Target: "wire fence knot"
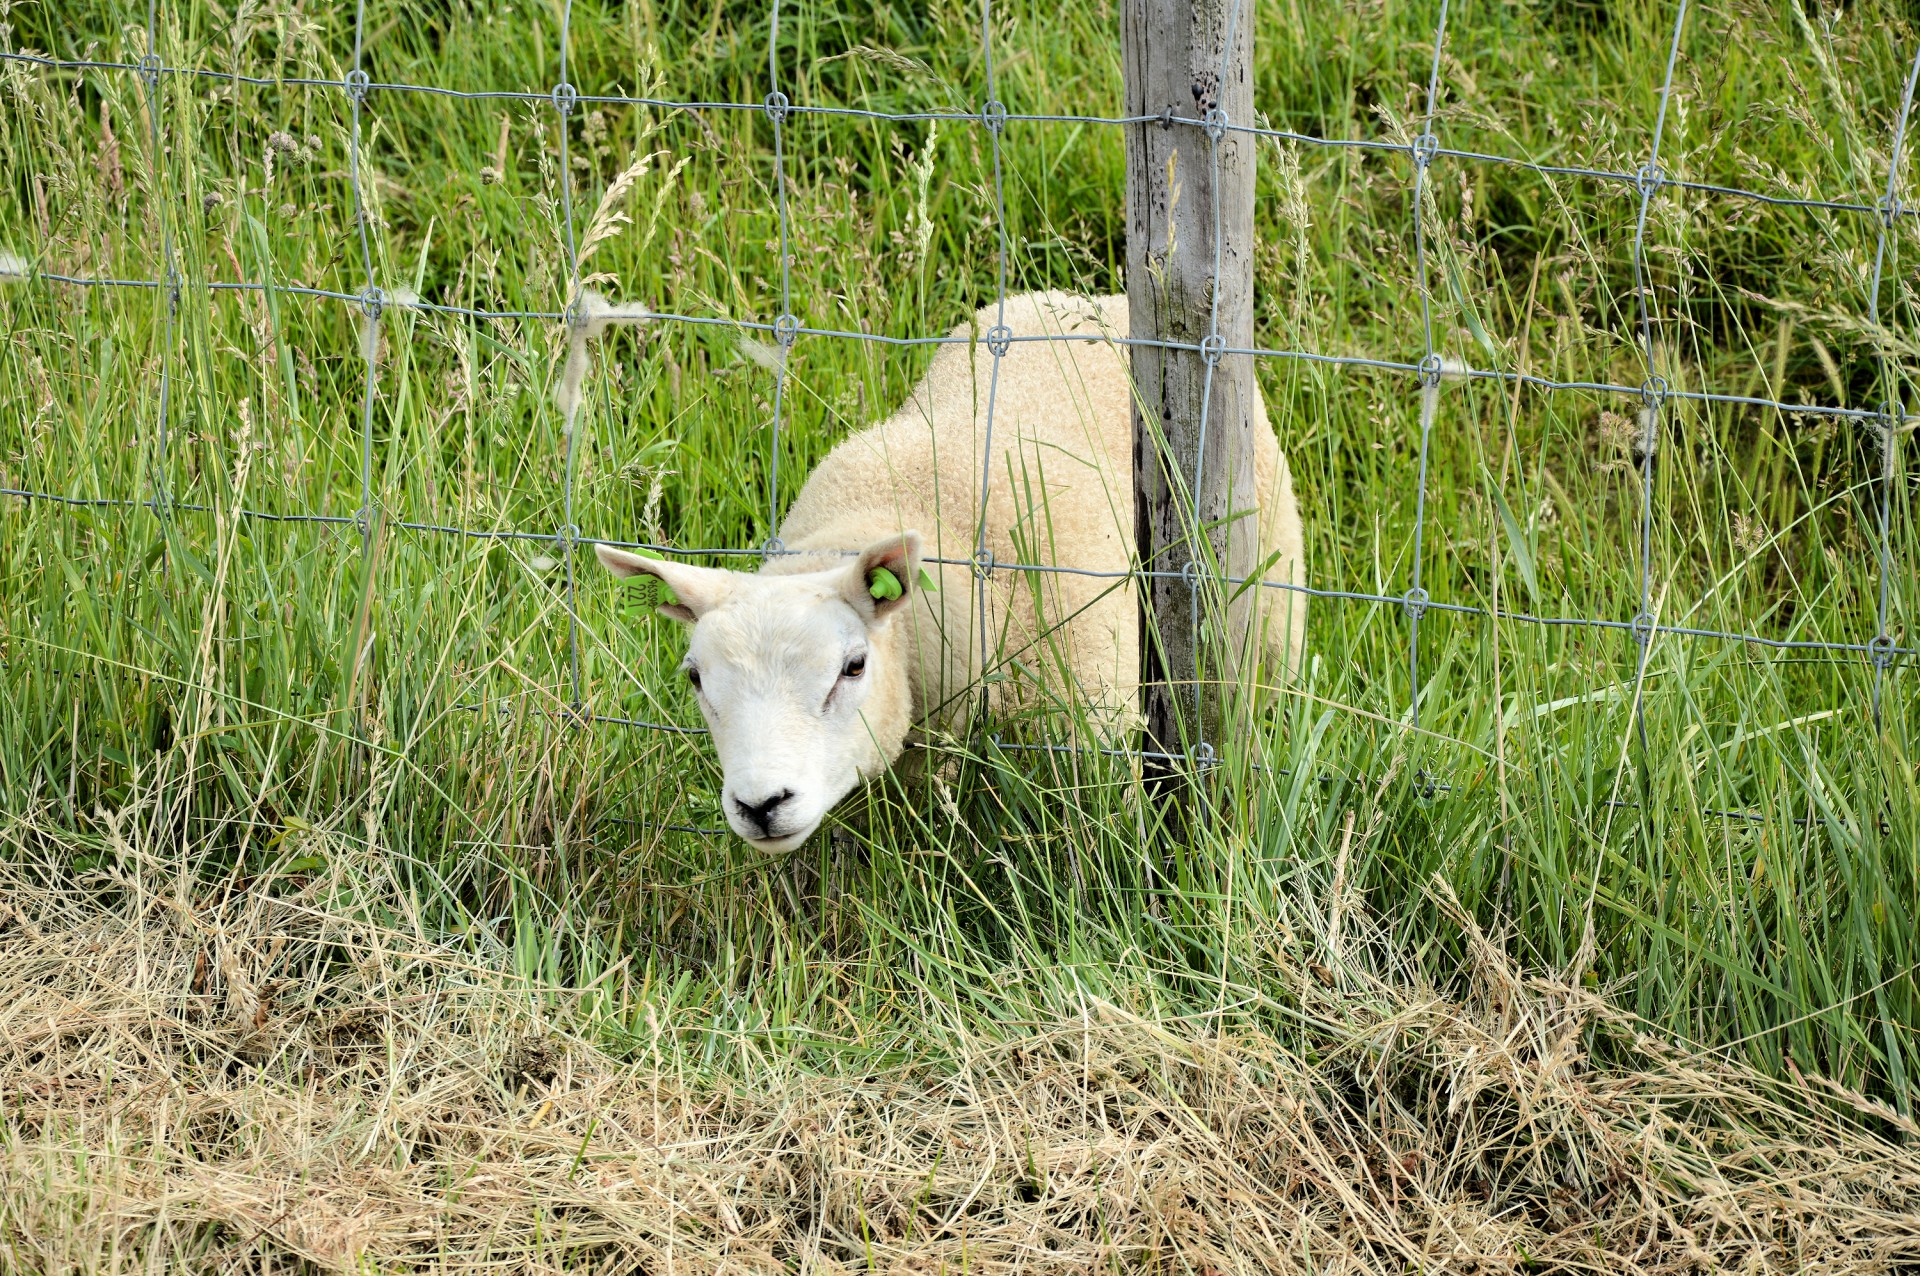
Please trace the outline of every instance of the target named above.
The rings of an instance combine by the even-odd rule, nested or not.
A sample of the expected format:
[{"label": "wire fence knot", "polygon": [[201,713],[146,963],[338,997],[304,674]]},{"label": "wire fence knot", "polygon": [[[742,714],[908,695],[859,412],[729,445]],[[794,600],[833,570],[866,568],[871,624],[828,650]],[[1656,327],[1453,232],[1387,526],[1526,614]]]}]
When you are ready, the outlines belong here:
[{"label": "wire fence knot", "polygon": [[554,86],[550,92],[551,104],[562,118],[569,117],[578,100],[577,90],[570,83],[563,81]]},{"label": "wire fence knot", "polygon": [[790,102],[786,95],[778,90],[772,90],[763,99],[763,110],[770,122],[777,126],[785,122],[791,111]]},{"label": "wire fence knot", "polygon": [[1414,138],[1410,149],[1417,168],[1426,169],[1438,155],[1439,141],[1438,136],[1429,131],[1421,134]]},{"label": "wire fence knot", "polygon": [[772,330],[778,344],[784,349],[790,349],[796,340],[800,324],[796,316],[790,313],[784,313],[775,318]]},{"label": "wire fence knot", "polygon": [[1651,613],[1642,611],[1631,620],[1631,630],[1636,644],[1642,648],[1646,647],[1650,641],[1656,626],[1655,618]]},{"label": "wire fence knot", "polygon": [[149,52],[141,57],[136,64],[139,76],[150,91],[157,90],[164,67],[162,60],[156,54]]},{"label": "wire fence knot", "polygon": [[984,341],[993,357],[997,359],[1005,356],[1009,351],[1013,335],[1010,328],[1003,324],[995,324],[985,334]]},{"label": "wire fence knot", "polygon": [[1656,412],[1662,409],[1669,394],[1669,384],[1664,377],[1654,373],[1644,380],[1640,390],[1643,406]]},{"label": "wire fence knot", "polygon": [[1870,663],[1877,670],[1886,670],[1893,662],[1895,645],[1891,636],[1883,632],[1878,634],[1867,643],[1867,655]]},{"label": "wire fence knot", "polygon": [[371,78],[366,71],[356,68],[348,73],[343,80],[343,87],[349,100],[353,105],[358,106],[364,102],[370,90]]},{"label": "wire fence knot", "polygon": [[375,513],[375,506],[371,498],[356,510],[353,519],[353,523],[362,538],[366,539],[371,537]]},{"label": "wire fence knot", "polygon": [[1208,111],[1204,119],[1204,132],[1209,140],[1218,143],[1226,134],[1229,127],[1229,118],[1223,109],[1216,107]]},{"label": "wire fence knot", "polygon": [[1430,596],[1424,588],[1413,587],[1402,598],[1403,611],[1409,621],[1418,622],[1430,605]]},{"label": "wire fence knot", "polygon": [[982,122],[991,133],[998,134],[1004,128],[1008,115],[1007,107],[997,99],[989,98],[983,105],[980,112]]},{"label": "wire fence knot", "polygon": [[1429,353],[1416,365],[1419,382],[1422,389],[1431,389],[1441,384],[1445,367],[1444,361],[1438,353]]},{"label": "wire fence knot", "polygon": [[169,262],[164,279],[164,285],[167,295],[169,313],[177,318],[181,296],[181,277],[174,264]]},{"label": "wire fence knot", "polygon": [[1218,757],[1214,748],[1209,742],[1202,740],[1191,750],[1191,760],[1196,771],[1202,773],[1209,771],[1218,765]]},{"label": "wire fence knot", "polygon": [[972,573],[977,580],[984,581],[991,579],[996,563],[994,552],[989,548],[982,547],[972,557]]},{"label": "wire fence knot", "polygon": [[377,286],[371,286],[359,297],[364,313],[370,321],[377,322],[381,315],[386,303],[385,295],[382,289]]},{"label": "wire fence knot", "polygon": [[1898,219],[1907,211],[1898,195],[1890,193],[1876,201],[1876,207],[1882,226],[1890,230],[1894,228]]},{"label": "wire fence knot", "polygon": [[764,541],[759,551],[762,559],[780,556],[787,552],[783,540],[775,534]]},{"label": "wire fence knot", "polygon": [[1199,351],[1206,365],[1211,367],[1218,366],[1225,351],[1226,345],[1224,336],[1217,333],[1211,333],[1200,341]]},{"label": "wire fence knot", "polygon": [[579,527],[575,524],[569,523],[558,528],[554,538],[556,546],[562,553],[571,553],[572,549],[581,539]]},{"label": "wire fence knot", "polygon": [[1650,198],[1666,184],[1667,178],[1663,168],[1656,162],[1651,162],[1638,169],[1635,175],[1635,186],[1643,198]]}]

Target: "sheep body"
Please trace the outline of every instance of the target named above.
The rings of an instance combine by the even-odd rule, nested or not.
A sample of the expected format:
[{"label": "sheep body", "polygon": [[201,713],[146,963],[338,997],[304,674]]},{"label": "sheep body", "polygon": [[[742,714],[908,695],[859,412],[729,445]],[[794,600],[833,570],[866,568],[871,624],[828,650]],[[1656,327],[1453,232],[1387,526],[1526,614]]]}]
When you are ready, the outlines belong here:
[{"label": "sheep body", "polygon": [[[1128,333],[1127,299],[1046,292],[1007,298],[1004,322],[1016,335],[1085,335],[1090,341],[1015,341],[1000,360],[997,385],[983,334],[1002,318],[994,306],[956,328],[904,405],[889,418],[844,440],[813,470],[778,533],[787,549],[808,552],[769,559],[763,576],[819,571],[825,555],[916,528],[928,557],[966,561],[974,554],[985,448],[992,449],[984,541],[994,563],[1072,567],[1109,576],[993,570],[987,582],[987,668],[1014,671],[995,686],[997,712],[1056,696],[1070,676],[1092,721],[1119,730],[1137,722],[1139,631],[1135,591],[1121,580],[1134,550],[1131,396],[1128,349],[1105,339]],[[929,566],[939,583],[875,640],[897,645],[908,669],[911,720],[947,730],[960,728],[979,698],[967,693],[983,676],[982,645],[972,567],[948,563]],[[1257,562],[1274,556],[1266,580],[1304,584],[1301,525],[1288,468],[1256,391],[1253,408],[1261,541]],[[1271,675],[1282,677],[1296,667],[1304,638],[1305,596],[1290,590],[1262,589],[1260,617]],[[894,723],[875,724],[881,739],[895,739]]]}]

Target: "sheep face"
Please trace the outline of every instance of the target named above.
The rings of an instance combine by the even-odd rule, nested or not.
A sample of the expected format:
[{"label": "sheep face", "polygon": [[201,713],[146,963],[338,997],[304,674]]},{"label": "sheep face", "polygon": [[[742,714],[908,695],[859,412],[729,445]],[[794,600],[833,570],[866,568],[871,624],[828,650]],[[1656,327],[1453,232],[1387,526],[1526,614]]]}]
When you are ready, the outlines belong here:
[{"label": "sheep face", "polygon": [[895,619],[911,599],[919,564],[919,536],[911,532],[874,545],[850,563],[821,571],[754,575],[642,558],[597,545],[600,561],[617,575],[651,574],[667,584],[679,601],[659,610],[691,627],[684,673],[707,723],[723,772],[722,806],[733,831],[756,848],[773,854],[796,848],[812,834],[835,804],[862,781],[884,770],[902,749],[911,718],[908,677]]}]

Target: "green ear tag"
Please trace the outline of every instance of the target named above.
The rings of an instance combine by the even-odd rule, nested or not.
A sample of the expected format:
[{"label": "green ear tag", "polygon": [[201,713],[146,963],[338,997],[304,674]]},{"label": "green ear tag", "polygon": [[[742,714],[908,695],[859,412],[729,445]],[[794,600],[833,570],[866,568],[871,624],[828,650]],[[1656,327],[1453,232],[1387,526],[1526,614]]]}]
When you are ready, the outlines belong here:
[{"label": "green ear tag", "polygon": [[918,573],[917,583],[920,589],[927,592],[938,592],[938,584],[924,567]]},{"label": "green ear tag", "polygon": [[642,574],[628,578],[627,586],[632,600],[627,610],[629,617],[635,620],[649,618],[658,607],[677,605],[679,600],[670,586],[658,578],[647,574]]},{"label": "green ear tag", "polygon": [[877,600],[891,600],[900,598],[904,591],[901,582],[889,569],[881,567],[873,570],[869,577],[869,593]]}]

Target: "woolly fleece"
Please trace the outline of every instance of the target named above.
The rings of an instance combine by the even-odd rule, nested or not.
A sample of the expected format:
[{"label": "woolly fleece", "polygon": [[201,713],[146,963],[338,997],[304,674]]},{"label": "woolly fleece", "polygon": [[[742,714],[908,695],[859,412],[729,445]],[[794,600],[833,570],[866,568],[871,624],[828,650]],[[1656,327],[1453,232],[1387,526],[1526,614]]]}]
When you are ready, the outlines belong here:
[{"label": "woolly fleece", "polygon": [[[1003,320],[1015,334],[1086,335],[1083,342],[1014,342],[1002,360],[994,393],[986,545],[995,562],[1068,566],[1124,575],[1133,549],[1131,381],[1127,348],[1109,339],[1129,332],[1127,299],[1044,292],[1008,298]],[[952,331],[960,343],[941,346],[924,378],[895,415],[844,440],[813,470],[779,532],[789,550],[843,551],[916,529],[928,557],[967,560],[973,555],[993,359],[982,336],[1000,317],[992,305]],[[1137,724],[1139,641],[1135,591],[1117,578],[996,570],[987,579],[990,668],[1011,675],[993,686],[994,712],[1031,706],[1063,688],[1062,671],[1072,675],[1092,719],[1116,731]],[[979,697],[968,693],[983,676],[973,574],[969,566],[930,565],[938,592],[915,589],[912,608],[874,635],[891,670],[906,666],[912,722],[959,730]],[[1279,552],[1264,579],[1303,585],[1302,529],[1289,469],[1256,391],[1253,407],[1262,546],[1256,562]],[[1305,594],[1263,588],[1260,617],[1270,679],[1291,676],[1304,646]],[[822,558],[804,554],[770,559],[761,575],[788,575],[825,568]],[[897,756],[908,723],[869,721],[889,757]]]}]

